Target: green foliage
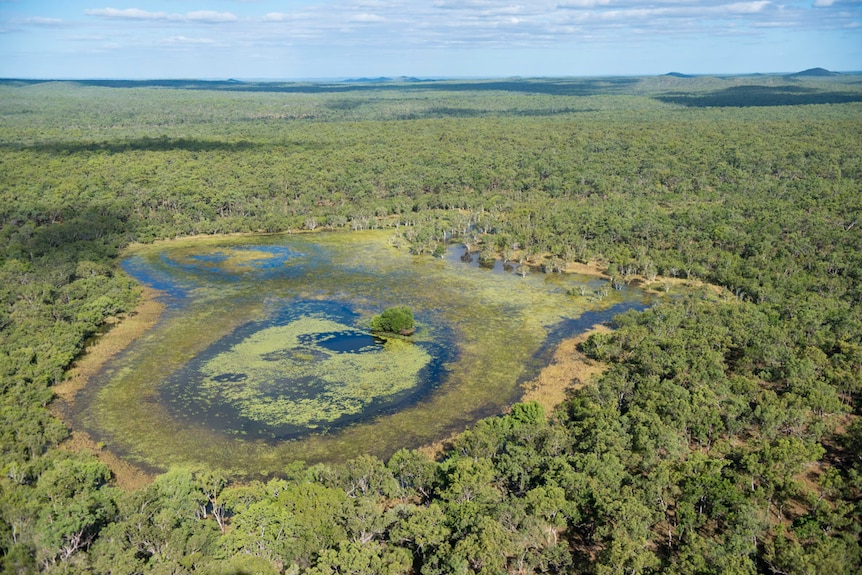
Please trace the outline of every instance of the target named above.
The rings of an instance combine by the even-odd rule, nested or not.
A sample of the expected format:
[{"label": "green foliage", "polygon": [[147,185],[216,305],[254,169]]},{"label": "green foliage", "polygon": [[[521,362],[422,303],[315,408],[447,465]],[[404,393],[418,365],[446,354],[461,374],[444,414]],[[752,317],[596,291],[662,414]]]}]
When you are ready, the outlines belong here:
[{"label": "green foliage", "polygon": [[330,549],[321,554],[315,567],[306,572],[310,575],[335,575],[343,573],[349,573],[359,575],[397,575],[410,573],[412,565],[412,558],[408,550],[400,548],[385,548],[378,543],[363,544],[356,542],[345,542],[340,543],[338,549]]},{"label": "green foliage", "polygon": [[[670,573],[859,572],[862,477],[859,395],[862,390],[862,213],[859,85],[850,76],[826,81],[755,77],[457,82],[378,87],[287,85],[210,86],[178,82],[151,86],[22,82],[0,84],[0,399],[0,568],[3,572],[182,573],[433,573],[666,572]],[[293,479],[225,486],[219,476],[175,469],[135,493],[116,491],[105,467],[87,456],[67,456],[54,449],[68,431],[47,409],[53,390],[88,338],[107,328],[108,317],[131,310],[138,290],[115,266],[118,250],[130,242],[188,235],[304,228],[395,228],[394,242],[420,254],[438,254],[453,237],[513,261],[546,255],[550,264],[598,261],[617,285],[664,276],[673,282],[708,280],[723,290],[679,297],[618,318],[615,333],[591,337],[583,351],[612,367],[548,417],[529,404],[514,406],[510,415],[481,421],[454,440],[439,463],[412,451],[399,451],[387,462],[367,457],[293,474]]]},{"label": "green foliage", "polygon": [[437,464],[428,457],[418,452],[401,449],[394,454],[386,464],[398,486],[396,494],[403,499],[417,497],[423,500],[429,498],[437,475]]},{"label": "green foliage", "polygon": [[512,408],[511,418],[516,421],[518,425],[533,425],[540,424],[545,422],[545,412],[541,405],[534,401],[523,403],[516,403]]},{"label": "green foliage", "polygon": [[213,516],[210,496],[214,495],[209,473],[197,474],[185,469],[174,469],[156,479],[153,484],[120,498],[118,516],[103,532],[90,551],[90,560],[98,571],[106,573],[139,572],[157,572],[161,570],[180,570],[209,563],[216,552],[216,544],[220,531]]},{"label": "green foliage", "polygon": [[4,479],[0,487],[0,506],[2,510],[3,526],[9,545],[3,551],[8,555],[3,561],[5,567],[19,569],[32,563],[46,570],[80,563],[87,550],[106,525],[113,521],[117,513],[115,489],[109,486],[110,473],[107,467],[88,456],[52,453],[41,460],[37,481],[27,493],[24,487]]},{"label": "green foliage", "polygon": [[380,332],[402,334],[409,334],[416,327],[412,310],[407,306],[397,306],[386,309],[380,314],[373,317],[370,322],[370,329],[374,332]]}]

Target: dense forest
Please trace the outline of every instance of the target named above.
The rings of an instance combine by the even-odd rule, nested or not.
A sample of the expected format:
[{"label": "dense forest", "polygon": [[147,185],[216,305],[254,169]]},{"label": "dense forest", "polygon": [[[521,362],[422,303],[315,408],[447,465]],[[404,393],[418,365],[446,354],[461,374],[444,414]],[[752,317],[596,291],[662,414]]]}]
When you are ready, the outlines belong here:
[{"label": "dense forest", "polygon": [[[643,78],[305,84],[221,82],[0,82],[0,571],[7,573],[403,574],[467,573],[858,573],[862,568],[862,100],[860,76],[687,78],[670,76]],[[475,425],[450,441],[436,460],[420,451],[400,450],[385,461],[364,454],[342,464],[293,465],[272,480],[233,483],[214,469],[169,469],[140,490],[123,490],[96,455],[62,448],[70,429],[50,411],[56,386],[92,337],[109,337],[114,318],[133,311],[141,289],[115,265],[124,245],[195,234],[386,228],[420,258],[452,242],[554,271],[574,262],[597,264],[618,285],[642,279],[697,279],[723,288],[698,290],[616,318],[613,333],[592,335],[581,351],[609,366],[602,377],[574,392],[552,413],[529,401]]]}]

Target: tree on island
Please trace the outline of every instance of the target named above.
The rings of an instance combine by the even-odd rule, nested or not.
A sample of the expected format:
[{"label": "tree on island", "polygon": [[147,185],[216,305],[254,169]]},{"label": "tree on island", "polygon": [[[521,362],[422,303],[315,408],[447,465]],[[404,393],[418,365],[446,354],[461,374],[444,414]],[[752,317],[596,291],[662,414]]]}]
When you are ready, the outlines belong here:
[{"label": "tree on island", "polygon": [[412,335],[415,331],[415,324],[412,310],[406,306],[395,306],[385,310],[380,314],[373,317],[370,323],[370,328],[372,332],[381,332],[394,333],[402,335]]}]

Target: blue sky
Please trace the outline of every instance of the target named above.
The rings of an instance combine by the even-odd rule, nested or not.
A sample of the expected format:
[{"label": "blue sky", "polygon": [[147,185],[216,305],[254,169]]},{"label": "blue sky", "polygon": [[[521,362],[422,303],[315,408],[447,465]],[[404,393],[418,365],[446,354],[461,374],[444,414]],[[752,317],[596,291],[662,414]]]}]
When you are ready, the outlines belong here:
[{"label": "blue sky", "polygon": [[698,74],[724,74],[766,72],[792,72],[818,66],[837,71],[862,71],[862,0],[653,0],[150,0],[0,0],[0,77],[47,78],[216,78],[267,79],[393,76],[460,77],[646,75],[673,71]]}]

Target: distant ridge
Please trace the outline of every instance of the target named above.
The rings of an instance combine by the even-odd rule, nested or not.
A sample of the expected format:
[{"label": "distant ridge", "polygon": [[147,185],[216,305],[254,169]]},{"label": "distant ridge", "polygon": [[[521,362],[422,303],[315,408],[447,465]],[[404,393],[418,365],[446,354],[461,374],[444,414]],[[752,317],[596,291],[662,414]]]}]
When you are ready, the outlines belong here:
[{"label": "distant ridge", "polygon": [[682,78],[691,78],[695,77],[693,75],[685,74],[677,72],[671,72],[663,75],[669,77]]},{"label": "distant ridge", "polygon": [[363,77],[359,78],[349,78],[342,81],[352,83],[376,83],[387,82],[392,81],[392,78],[386,77],[378,77],[374,78]]},{"label": "distant ridge", "polygon": [[347,79],[343,80],[343,82],[350,83],[375,83],[398,82],[419,82],[426,81],[419,78],[413,77],[399,76],[401,77],[382,77],[370,78],[366,77]]},{"label": "distant ridge", "polygon": [[812,68],[799,72],[793,74],[789,74],[788,77],[824,77],[837,76],[842,75],[823,68],[817,67],[816,68]]}]

